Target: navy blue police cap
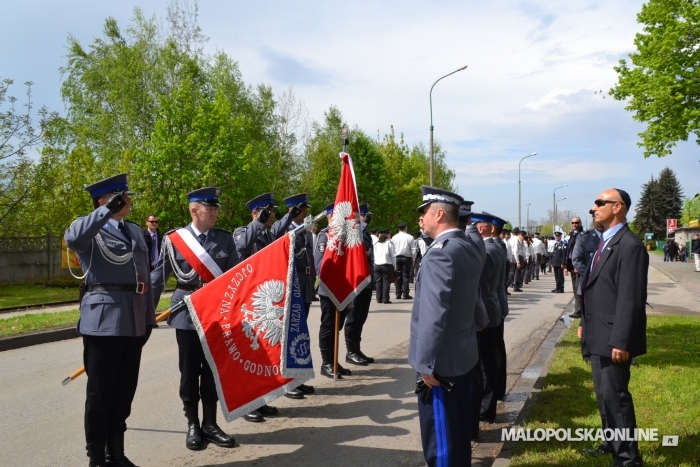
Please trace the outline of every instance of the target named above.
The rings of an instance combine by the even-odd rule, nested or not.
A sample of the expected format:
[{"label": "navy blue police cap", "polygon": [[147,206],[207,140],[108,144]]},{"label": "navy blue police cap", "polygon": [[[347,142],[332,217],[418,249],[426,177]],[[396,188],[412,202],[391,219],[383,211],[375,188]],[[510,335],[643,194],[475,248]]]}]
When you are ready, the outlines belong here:
[{"label": "navy blue police cap", "polygon": [[407,222],[403,221],[402,222],[398,224],[398,228],[400,229],[407,228]]},{"label": "navy blue police cap", "polygon": [[417,209],[417,211],[422,213],[431,203],[438,202],[453,205],[459,208],[465,203],[462,197],[452,192],[442,189],[424,185],[421,187],[422,193],[422,198],[423,202]]},{"label": "navy blue police cap", "polygon": [[273,209],[278,207],[274,205],[274,193],[270,193],[272,192],[262,194],[248,201],[245,205],[251,212],[260,208],[264,208]]},{"label": "navy blue police cap", "polygon": [[308,197],[309,197],[308,193],[299,193],[301,194],[296,194],[286,198],[283,200],[286,206],[286,207],[290,208],[294,206],[301,205],[311,209],[311,206],[308,201]]},{"label": "navy blue police cap", "polygon": [[374,227],[371,229],[371,233],[378,233],[379,231],[380,230],[376,227]]},{"label": "navy blue police cap", "polygon": [[492,215],[485,213],[481,212],[483,213],[472,213],[471,218],[472,222],[475,223],[484,223],[493,224],[493,219],[494,219]]},{"label": "navy blue police cap", "polygon": [[389,228],[384,228],[386,229],[380,229],[379,228],[378,233],[382,234],[380,233],[388,234],[390,230]]},{"label": "navy blue police cap", "polygon": [[323,211],[327,214],[326,215],[332,214],[334,209],[334,203],[332,203],[324,207]]},{"label": "navy blue police cap", "polygon": [[206,206],[221,207],[219,203],[219,197],[221,194],[221,189],[217,187],[205,187],[191,192],[187,194],[188,198],[190,202],[197,202]]},{"label": "navy blue police cap", "polygon": [[483,211],[483,214],[486,214],[491,216],[493,225],[502,229],[505,231],[504,227],[507,222],[507,221],[497,216],[487,212]]},{"label": "navy blue police cap", "polygon": [[359,210],[360,214],[365,214],[369,212],[369,204],[365,203],[363,203],[359,205]]},{"label": "navy blue police cap", "polygon": [[555,231],[555,236],[558,236],[559,237],[563,235],[563,233],[558,231],[556,233]]},{"label": "navy blue police cap", "polygon": [[127,195],[132,195],[135,194],[128,189],[128,173],[123,173],[102,180],[84,188],[90,195],[93,199],[109,193],[119,193]]}]

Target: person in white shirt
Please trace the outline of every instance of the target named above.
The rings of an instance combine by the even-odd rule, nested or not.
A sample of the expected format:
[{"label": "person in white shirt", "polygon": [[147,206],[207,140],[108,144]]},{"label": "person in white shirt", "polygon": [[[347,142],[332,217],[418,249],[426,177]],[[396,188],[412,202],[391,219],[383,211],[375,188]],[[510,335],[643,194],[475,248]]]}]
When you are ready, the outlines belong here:
[{"label": "person in white shirt", "polygon": [[379,230],[379,236],[377,241],[374,245],[374,258],[376,282],[377,302],[380,303],[391,304],[389,293],[392,275],[396,266],[396,259],[395,255],[394,244],[387,239],[388,229]]},{"label": "person in white shirt", "polygon": [[371,231],[371,236],[373,244],[374,244],[377,242],[378,238],[378,228],[374,227]]},{"label": "person in white shirt", "polygon": [[551,258],[552,258],[556,242],[554,236],[550,236],[547,244],[548,264],[548,272],[552,273],[552,269]]},{"label": "person in white shirt", "polygon": [[407,222],[401,222],[398,226],[399,232],[390,240],[394,247],[395,255],[396,279],[396,299],[412,299],[409,293],[409,287],[412,265],[416,255],[416,242],[414,238],[406,232],[407,226]]},{"label": "person in white shirt", "polygon": [[526,248],[524,242],[524,233],[517,227],[512,230],[513,234],[510,243],[512,250],[516,267],[514,277],[514,292],[522,292],[524,268],[526,264]]},{"label": "person in white shirt", "polygon": [[540,240],[540,236],[539,231],[533,234],[532,244],[534,259],[534,279],[539,280],[540,269],[543,269],[543,259],[546,255],[546,251],[544,243]]}]

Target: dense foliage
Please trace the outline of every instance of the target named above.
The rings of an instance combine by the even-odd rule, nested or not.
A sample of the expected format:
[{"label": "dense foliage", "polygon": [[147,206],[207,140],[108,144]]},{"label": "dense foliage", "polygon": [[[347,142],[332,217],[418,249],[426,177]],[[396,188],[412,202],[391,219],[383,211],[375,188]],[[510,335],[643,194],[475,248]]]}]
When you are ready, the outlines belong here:
[{"label": "dense foliage", "polygon": [[653,232],[656,240],[666,238],[666,219],[680,219],[683,202],[682,190],[674,172],[668,167],[662,170],[657,179],[652,176],[649,181],[642,186],[642,192],[636,207],[636,212],[634,222],[635,231],[640,235]]}]

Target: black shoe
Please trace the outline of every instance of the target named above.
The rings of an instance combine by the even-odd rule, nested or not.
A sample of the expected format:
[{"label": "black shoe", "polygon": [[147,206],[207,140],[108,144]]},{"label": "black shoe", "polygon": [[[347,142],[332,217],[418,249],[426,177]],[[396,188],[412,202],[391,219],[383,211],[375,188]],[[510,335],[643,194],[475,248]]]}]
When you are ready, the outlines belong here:
[{"label": "black shoe", "polygon": [[216,422],[217,405],[208,405],[203,407],[202,433],[205,439],[221,447],[230,448],[235,446],[235,442],[234,438],[223,432]]},{"label": "black shoe", "polygon": [[304,399],[305,397],[303,392],[297,388],[293,389],[286,392],[285,395],[287,398],[299,400],[300,399]]},{"label": "black shoe", "polygon": [[340,375],[344,376],[348,376],[352,375],[352,374],[351,370],[347,369],[346,369],[340,365],[340,362],[338,365],[338,371]]},{"label": "black shoe", "polygon": [[405,295],[403,298],[406,300],[410,300],[414,298],[413,297],[409,295]]},{"label": "black shoe", "polygon": [[[332,363],[327,363],[322,365],[320,373],[324,376],[331,378],[334,378],[335,376],[333,372],[334,368]],[[338,375],[338,379],[342,379],[342,373]]]},{"label": "black shoe", "polygon": [[255,410],[245,415],[244,416],[243,418],[247,421],[255,423],[260,423],[265,421],[265,418],[262,416],[258,410]]},{"label": "black shoe", "polygon": [[201,449],[203,440],[198,414],[198,405],[193,406],[184,406],[185,416],[187,417],[188,425],[186,439],[186,447],[191,450],[197,450]]},{"label": "black shoe", "polygon": [[556,293],[565,293],[564,290],[557,290]]},{"label": "black shoe", "polygon": [[385,304],[391,304],[394,303],[388,300],[383,303]]},{"label": "black shoe", "polygon": [[104,441],[100,443],[93,443],[86,446],[87,454],[89,458],[89,467],[106,467],[105,452],[105,448],[106,442]]},{"label": "black shoe", "polygon": [[355,352],[348,352],[345,359],[347,363],[360,366],[367,366],[368,362],[357,353]]},{"label": "black shoe", "polygon": [[138,467],[130,461],[124,454],[124,433],[108,437],[107,442],[107,447],[105,455],[105,467]]},{"label": "black shoe", "polygon": [[396,300],[398,300],[402,299],[402,296],[401,295],[397,295],[396,298]]},{"label": "black shoe", "polygon": [[558,289],[555,289],[551,290],[551,293],[557,293],[558,291]]},{"label": "black shoe", "polygon": [[490,424],[494,424],[495,422],[495,415],[494,417],[490,417],[480,416],[479,420],[482,422],[485,422]]},{"label": "black shoe", "polygon": [[575,313],[570,313],[569,316],[571,318],[577,318],[575,319],[581,318],[581,316],[579,312],[573,312]]},{"label": "black shoe", "polygon": [[522,292],[524,291],[520,288],[516,288],[512,291],[517,292]]},{"label": "black shoe", "polygon": [[603,444],[602,444],[592,449],[590,448],[582,449],[582,451],[590,456],[595,457],[608,454],[613,454],[611,450],[607,445]]},{"label": "black shoe", "polygon": [[369,363],[371,364],[375,362],[375,359],[366,355],[361,351],[360,344],[358,341],[355,345],[355,349],[356,353]]},{"label": "black shoe", "polygon": [[295,388],[300,391],[305,395],[309,395],[314,393],[315,392],[315,388],[314,387],[309,385],[302,384]]},{"label": "black shoe", "polygon": [[381,300],[377,300],[378,305],[379,304],[382,304],[384,302]]},{"label": "black shoe", "polygon": [[320,300],[318,296],[317,295],[313,295],[312,298],[312,302],[318,301]]},{"label": "black shoe", "polygon": [[513,295],[509,292],[506,292],[506,295]]},{"label": "black shoe", "polygon": [[277,408],[272,406],[266,405],[265,405],[257,409],[257,410],[261,415],[266,416],[271,416],[278,415],[279,412]]}]

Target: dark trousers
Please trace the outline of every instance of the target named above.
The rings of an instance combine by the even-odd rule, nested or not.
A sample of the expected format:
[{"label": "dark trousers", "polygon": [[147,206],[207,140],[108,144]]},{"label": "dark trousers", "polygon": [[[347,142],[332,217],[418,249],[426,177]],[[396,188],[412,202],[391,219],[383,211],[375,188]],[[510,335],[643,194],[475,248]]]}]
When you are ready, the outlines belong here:
[{"label": "dark trousers", "polygon": [[498,382],[498,331],[497,327],[487,327],[481,332],[480,347],[480,353],[481,369],[483,380],[483,386],[480,416],[483,419],[491,420],[495,418],[497,402],[496,389]]},{"label": "dark trousers", "polygon": [[560,267],[562,266],[554,266],[555,281],[556,283],[556,289],[559,290],[563,291],[564,289],[564,282],[565,284],[564,275],[564,270]]},{"label": "dark trousers", "polygon": [[506,280],[505,281],[506,293],[508,288],[512,282],[512,263],[506,261],[505,266],[506,270],[505,275]]},{"label": "dark trousers", "polygon": [[143,341],[143,337],[105,337],[83,335],[83,359],[87,377],[87,385],[84,422],[86,441],[88,445],[105,441],[110,436],[122,434],[126,431],[126,420],[130,415],[132,403],[137,386]]},{"label": "dark trousers", "polygon": [[[335,324],[336,308],[334,303],[326,296],[320,294],[321,317],[321,321],[319,333],[319,347],[325,363],[330,363],[334,353],[335,347]],[[348,312],[347,308],[340,312],[339,330],[342,329]]]},{"label": "dark trousers", "polygon": [[376,282],[377,300],[379,303],[390,301],[390,292],[391,278],[393,271],[393,266],[390,264],[385,264],[383,265],[375,265]]},{"label": "dark trousers", "polygon": [[411,273],[412,261],[412,257],[396,256],[396,294],[397,298],[401,298],[401,296],[409,296],[409,286]]},{"label": "dark trousers", "polygon": [[364,325],[367,319],[372,297],[372,291],[370,286],[368,285],[354,298],[352,309],[348,311],[345,326],[345,338],[346,342],[354,343],[359,343],[361,340],[361,336]]},{"label": "dark trousers", "polygon": [[198,405],[201,396],[202,405],[214,405],[219,401],[212,371],[205,357],[199,337],[196,331],[176,329],[176,337],[178,345],[179,361],[179,368],[181,373],[179,395],[185,407]]},{"label": "dark trousers", "polygon": [[[631,359],[624,363],[617,364],[613,362],[611,358],[591,354],[591,361],[594,387],[601,418],[603,429],[629,429],[633,434],[633,429],[637,427],[632,397],[628,389],[630,374]],[[638,450],[638,443],[634,441],[621,441],[613,440],[606,443],[612,448],[615,458],[615,466],[634,465],[642,466],[642,460]]]},{"label": "dark trousers", "polygon": [[575,299],[575,313],[580,313],[581,309],[581,296],[577,294],[578,287],[580,280],[580,274],[576,273],[572,270],[570,273],[572,282],[573,292]]},{"label": "dark trousers", "polygon": [[506,348],[504,338],[504,323],[503,321],[496,327],[497,331],[497,349],[498,361],[497,382],[495,390],[497,400],[501,400],[505,397],[507,381],[507,361]]},{"label": "dark trousers", "polygon": [[540,262],[541,254],[536,254],[536,259],[533,263],[533,269],[534,277],[535,279],[539,279],[540,267]]},{"label": "dark trousers", "polygon": [[466,374],[451,378],[445,378],[456,383],[450,392],[439,386],[431,389],[430,397],[427,403],[418,398],[418,408],[423,450],[425,459],[429,467],[466,467],[471,466],[470,421],[471,414],[470,405],[470,381],[475,370],[473,369]]},{"label": "dark trousers", "polygon": [[[472,415],[470,421],[470,434],[471,440],[476,440],[479,435],[479,428],[480,422],[478,414],[481,414],[481,403],[482,399],[484,382],[483,378],[483,374],[480,370],[481,361],[480,357],[475,367],[477,371],[473,371],[470,387],[470,412]],[[476,332],[477,342],[477,347],[480,353],[481,343],[481,332]]]},{"label": "dark trousers", "polygon": [[521,262],[521,267],[519,268],[515,265],[514,278],[514,288],[522,288],[523,282],[523,276],[524,266]]}]

